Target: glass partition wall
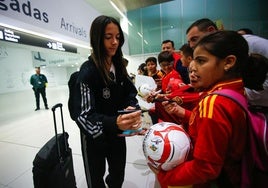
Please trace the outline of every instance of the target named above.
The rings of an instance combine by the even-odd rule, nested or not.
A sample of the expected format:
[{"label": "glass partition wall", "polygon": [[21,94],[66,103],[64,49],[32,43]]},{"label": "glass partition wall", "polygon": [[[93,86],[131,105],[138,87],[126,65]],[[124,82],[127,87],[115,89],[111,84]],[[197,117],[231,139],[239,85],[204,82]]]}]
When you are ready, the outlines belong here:
[{"label": "glass partition wall", "polygon": [[254,34],[267,38],[268,38],[268,11],[266,11],[264,7],[268,7],[268,1],[266,0],[207,0],[176,0],[127,12],[127,17],[130,23],[128,27],[129,35],[128,34],[129,50],[130,55],[134,55],[151,53],[155,53],[161,51],[161,41],[168,39],[173,40],[175,44],[175,48],[179,49],[181,45],[186,42],[186,30],[192,22],[198,19],[206,17],[216,22],[222,29],[231,30],[236,30],[242,28],[249,28],[253,30]]}]

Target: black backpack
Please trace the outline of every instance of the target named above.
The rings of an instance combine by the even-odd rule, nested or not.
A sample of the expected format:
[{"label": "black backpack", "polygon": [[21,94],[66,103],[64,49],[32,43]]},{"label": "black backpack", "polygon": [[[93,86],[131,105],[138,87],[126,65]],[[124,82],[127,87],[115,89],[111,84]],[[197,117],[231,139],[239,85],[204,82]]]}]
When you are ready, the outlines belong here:
[{"label": "black backpack", "polygon": [[69,79],[68,84],[69,92],[68,107],[71,119],[75,121],[76,121],[81,112],[81,104],[80,106],[81,101],[80,84],[78,80],[79,71],[75,71],[77,72],[72,73]]}]

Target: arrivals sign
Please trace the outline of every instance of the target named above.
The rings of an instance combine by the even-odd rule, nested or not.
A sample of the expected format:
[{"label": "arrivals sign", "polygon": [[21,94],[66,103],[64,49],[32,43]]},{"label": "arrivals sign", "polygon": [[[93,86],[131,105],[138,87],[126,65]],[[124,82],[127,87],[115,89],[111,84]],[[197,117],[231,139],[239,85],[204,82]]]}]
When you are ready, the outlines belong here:
[{"label": "arrivals sign", "polygon": [[46,38],[30,34],[20,31],[0,26],[0,40],[22,44],[29,45],[56,50],[60,51],[67,52],[77,53],[77,48],[71,45],[63,43],[59,41],[56,41]]}]

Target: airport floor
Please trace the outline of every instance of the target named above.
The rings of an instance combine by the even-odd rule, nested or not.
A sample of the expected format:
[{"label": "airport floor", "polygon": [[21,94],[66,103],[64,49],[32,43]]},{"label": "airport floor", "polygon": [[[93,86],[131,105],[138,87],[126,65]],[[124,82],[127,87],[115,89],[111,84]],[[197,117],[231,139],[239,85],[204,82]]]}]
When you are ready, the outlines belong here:
[{"label": "airport floor", "polygon": [[[75,176],[76,178],[77,188],[87,188],[86,183],[80,146],[80,140],[79,129],[70,118],[67,106],[68,94],[68,90],[67,86],[59,86],[61,87],[47,88],[47,96],[50,109],[49,110],[45,110],[41,99],[41,110],[37,111],[34,111],[34,96],[31,90],[26,91],[0,95],[0,107],[1,105],[0,115],[0,188],[33,188],[32,162],[36,154],[43,145],[55,134],[54,130],[53,117],[51,108],[55,103],[63,103],[63,109],[65,128],[69,135],[69,144],[72,149],[73,155]],[[127,158],[125,180],[122,188],[154,188],[154,174],[149,170],[142,152],[142,144],[143,136],[127,137]],[[57,119],[59,126],[60,124],[60,119]],[[61,114],[57,114],[57,118],[59,118]],[[146,120],[146,124],[151,123]]]}]

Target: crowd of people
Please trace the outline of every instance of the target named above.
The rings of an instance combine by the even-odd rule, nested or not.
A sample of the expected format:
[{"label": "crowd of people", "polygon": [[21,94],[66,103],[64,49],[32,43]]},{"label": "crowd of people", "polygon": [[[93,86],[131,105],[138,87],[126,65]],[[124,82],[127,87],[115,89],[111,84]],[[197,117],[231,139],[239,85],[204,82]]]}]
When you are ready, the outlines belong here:
[{"label": "crowd of people", "polygon": [[[243,95],[248,100],[251,105],[255,105],[260,109],[267,109],[267,95],[268,58],[267,54],[268,40],[255,35],[248,29],[241,29],[237,31],[219,31],[214,22],[209,19],[205,18],[195,21],[186,31],[187,43],[180,48],[181,52],[180,60],[183,66],[188,68],[190,83],[188,87],[192,89],[190,93],[195,95],[191,96],[196,99],[190,102],[195,105],[190,107],[182,105],[184,101],[170,103],[166,100],[159,105],[155,104],[157,108],[164,108],[165,112],[161,110],[159,116],[162,121],[171,121],[183,125],[191,139],[193,145],[193,149],[186,162],[169,171],[164,171],[156,168],[149,163],[150,168],[156,175],[157,185],[163,188],[175,186],[208,187],[241,187],[241,163],[244,152],[247,146],[247,122],[242,108],[237,104],[226,97],[213,95],[209,95],[217,90],[228,89],[233,90]],[[160,98],[171,96],[181,98],[189,93],[177,86],[176,90],[164,95],[160,94],[149,97]],[[168,113],[173,119],[162,115]]]},{"label": "crowd of people", "polygon": [[[193,147],[186,161],[180,165],[169,171],[163,171],[148,164],[150,168],[156,175],[156,185],[164,188],[180,186],[205,187],[240,187],[241,179],[241,164],[243,153],[246,147],[247,120],[241,107],[229,98],[210,94],[218,90],[231,89],[243,95],[254,105],[268,106],[268,83],[267,79],[268,61],[268,40],[249,33],[242,33],[237,31],[219,30],[214,22],[204,17],[192,23],[186,31],[187,44],[182,45],[179,53],[175,52],[174,42],[170,40],[163,41],[161,45],[162,50],[157,57],[149,57],[138,67],[138,74],[149,76],[155,80],[157,87],[155,91],[146,96],[146,101],[155,103],[155,109],[150,109],[155,123],[162,121],[171,121],[182,125],[191,139]],[[141,114],[140,107],[136,98],[137,90],[128,75],[123,59],[121,48],[124,42],[124,36],[120,25],[115,19],[108,16],[99,16],[92,23],[90,32],[91,38],[92,53],[88,60],[82,66],[78,78],[81,90],[81,112],[76,122],[81,130],[81,144],[88,187],[105,188],[105,183],[111,188],[119,188],[123,185],[126,159],[126,147],[125,138],[119,135],[125,130],[138,130],[141,126]],[[118,110],[132,110],[138,109],[129,113],[119,114]],[[106,159],[108,164],[108,174],[104,179]],[[173,102],[164,100],[172,98]],[[132,136],[140,133],[133,133]]]}]

